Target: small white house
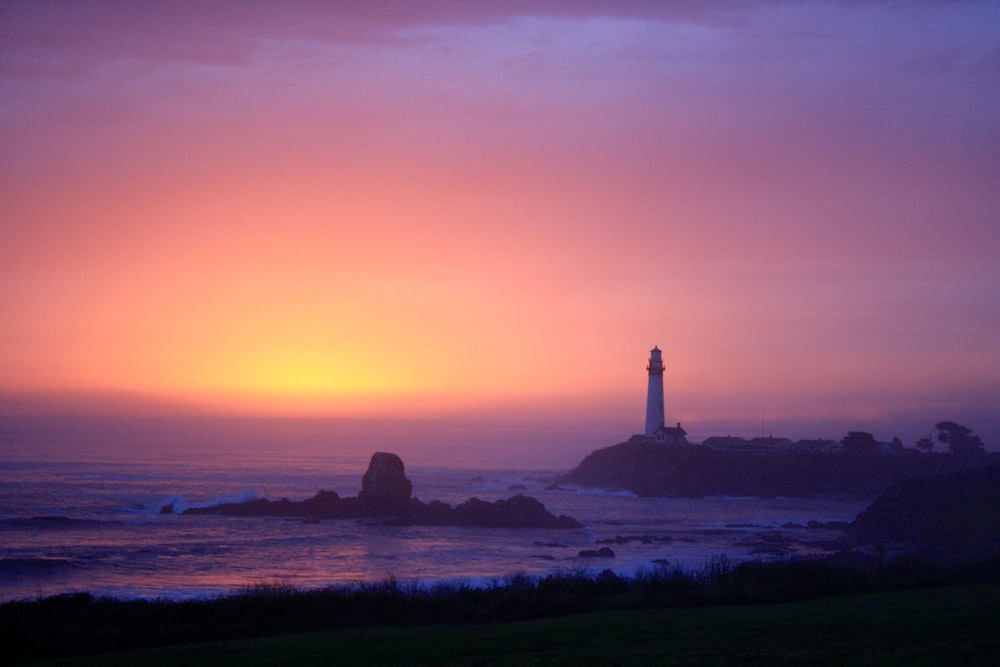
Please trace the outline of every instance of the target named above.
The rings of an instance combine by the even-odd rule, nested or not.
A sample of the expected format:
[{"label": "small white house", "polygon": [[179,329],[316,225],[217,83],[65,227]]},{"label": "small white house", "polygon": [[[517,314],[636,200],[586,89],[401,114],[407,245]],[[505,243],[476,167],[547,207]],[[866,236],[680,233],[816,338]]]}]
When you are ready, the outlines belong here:
[{"label": "small white house", "polygon": [[660,426],[654,432],[651,440],[659,443],[672,444],[688,444],[686,437],[687,433],[681,426],[679,421],[675,427],[670,427]]}]

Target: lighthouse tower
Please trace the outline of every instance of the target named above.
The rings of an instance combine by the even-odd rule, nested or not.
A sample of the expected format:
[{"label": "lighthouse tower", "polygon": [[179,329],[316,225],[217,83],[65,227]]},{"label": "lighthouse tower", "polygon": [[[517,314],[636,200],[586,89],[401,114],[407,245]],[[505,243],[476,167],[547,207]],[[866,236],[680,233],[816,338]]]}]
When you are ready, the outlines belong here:
[{"label": "lighthouse tower", "polygon": [[663,429],[665,416],[664,409],[663,375],[664,369],[661,350],[656,346],[651,351],[648,366],[648,383],[645,428],[645,437],[649,439],[656,437],[657,431]]}]

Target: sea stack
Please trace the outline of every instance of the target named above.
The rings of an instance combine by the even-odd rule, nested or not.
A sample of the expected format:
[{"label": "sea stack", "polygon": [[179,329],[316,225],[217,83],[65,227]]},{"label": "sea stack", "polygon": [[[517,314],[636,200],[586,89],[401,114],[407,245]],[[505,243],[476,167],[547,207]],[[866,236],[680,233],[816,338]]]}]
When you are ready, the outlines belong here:
[{"label": "sea stack", "polygon": [[357,498],[365,510],[374,514],[397,514],[405,510],[410,502],[412,491],[412,483],[405,475],[403,462],[399,456],[393,453],[377,452],[372,455],[367,471],[362,480],[362,489]]}]

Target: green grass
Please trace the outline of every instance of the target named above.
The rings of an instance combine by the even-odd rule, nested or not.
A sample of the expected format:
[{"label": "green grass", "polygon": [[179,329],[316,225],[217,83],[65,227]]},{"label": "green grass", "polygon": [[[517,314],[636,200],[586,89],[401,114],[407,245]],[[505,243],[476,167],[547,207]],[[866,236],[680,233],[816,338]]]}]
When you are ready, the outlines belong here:
[{"label": "green grass", "polygon": [[991,583],[836,596],[795,603],[601,612],[554,619],[475,626],[358,627],[304,634],[146,649],[43,663],[49,665],[381,665],[574,665],[719,665],[742,664],[791,665],[1000,665],[1000,584]]}]

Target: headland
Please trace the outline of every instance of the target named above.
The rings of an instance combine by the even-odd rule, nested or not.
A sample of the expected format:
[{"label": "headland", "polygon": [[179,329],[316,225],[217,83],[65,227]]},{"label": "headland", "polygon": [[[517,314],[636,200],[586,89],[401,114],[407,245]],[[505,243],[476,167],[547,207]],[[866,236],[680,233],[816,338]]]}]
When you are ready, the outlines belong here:
[{"label": "headland", "polygon": [[1000,455],[993,453],[970,458],[941,453],[888,455],[872,454],[818,454],[795,451],[745,451],[690,444],[673,444],[634,439],[629,441],[597,450],[587,456],[573,469],[560,478],[559,482],[587,487],[627,490],[644,497],[678,497],[695,498],[713,496],[803,497],[820,495],[862,498],[873,498],[899,481],[1000,464]]}]

